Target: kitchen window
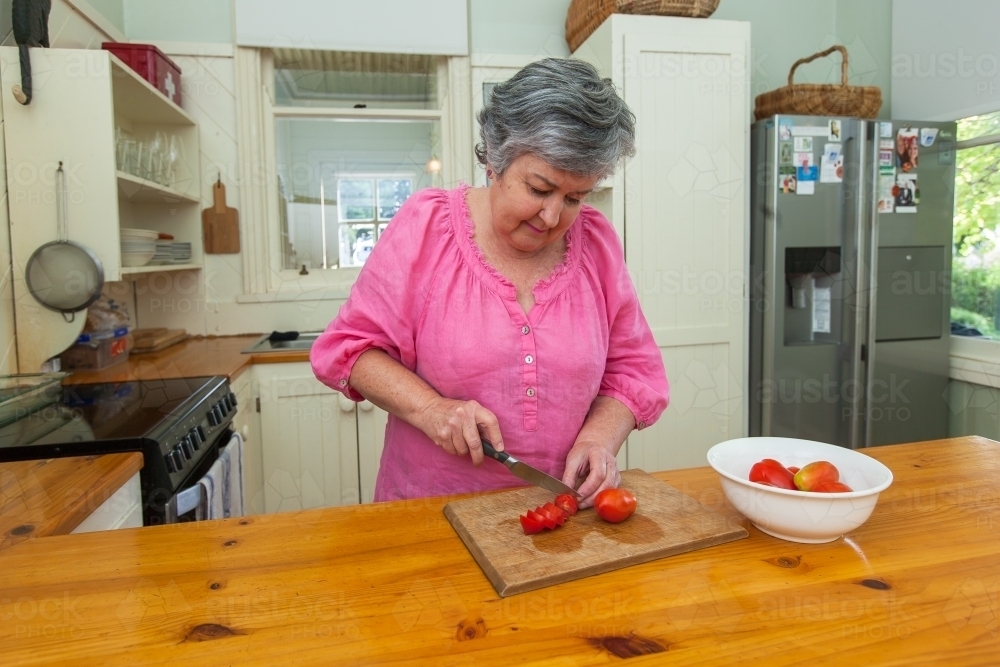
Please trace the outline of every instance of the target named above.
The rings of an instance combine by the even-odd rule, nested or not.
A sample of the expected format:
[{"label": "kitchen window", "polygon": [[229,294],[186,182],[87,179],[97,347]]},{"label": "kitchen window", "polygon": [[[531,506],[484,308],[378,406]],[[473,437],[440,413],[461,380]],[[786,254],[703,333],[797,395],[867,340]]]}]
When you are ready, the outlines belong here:
[{"label": "kitchen window", "polygon": [[248,241],[244,261],[244,295],[237,301],[343,298],[395,214],[410,195],[427,187],[451,187],[470,178],[456,166],[456,145],[471,166],[472,150],[458,112],[468,113],[467,58],[422,55],[318,51],[298,49],[252,49],[237,48],[237,80],[260,83],[240,89],[237,109],[247,138],[241,144],[241,172],[261,188],[244,188]]},{"label": "kitchen window", "polygon": [[952,334],[1000,340],[1000,111],[958,120],[954,230],[953,236],[954,248],[952,275],[951,316]]}]

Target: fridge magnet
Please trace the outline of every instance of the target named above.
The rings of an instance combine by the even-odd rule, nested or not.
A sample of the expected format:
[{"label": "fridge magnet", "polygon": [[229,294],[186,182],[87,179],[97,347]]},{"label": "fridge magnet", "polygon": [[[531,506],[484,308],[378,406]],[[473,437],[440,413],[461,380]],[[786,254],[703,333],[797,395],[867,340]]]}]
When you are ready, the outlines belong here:
[{"label": "fridge magnet", "polygon": [[893,153],[891,149],[880,148],[879,153],[879,167],[894,167],[893,160]]},{"label": "fridge magnet", "polygon": [[829,131],[828,125],[824,124],[825,125],[811,126],[796,126],[792,127],[792,135],[798,137],[828,137]]},{"label": "fridge magnet", "polygon": [[895,175],[879,175],[879,183],[878,204],[877,209],[879,213],[893,213],[895,198],[893,193],[895,186]]},{"label": "fridge magnet", "polygon": [[792,143],[788,141],[779,142],[779,164],[784,165],[793,165],[793,154]]},{"label": "fridge magnet", "polygon": [[881,138],[892,138],[892,122],[880,122],[879,125]]},{"label": "fridge magnet", "polygon": [[949,165],[954,163],[954,142],[942,139],[942,142],[939,147],[938,159],[938,163],[944,165]]},{"label": "fridge magnet", "polygon": [[799,195],[813,195],[815,192],[815,181],[809,180],[811,181],[799,181],[797,185],[796,194]]},{"label": "fridge magnet", "polygon": [[919,190],[917,174],[908,173],[899,173],[896,178],[896,182],[893,188],[894,204],[896,213],[916,213],[919,202]]},{"label": "fridge magnet", "polygon": [[813,141],[811,137],[795,137],[794,142],[794,148],[795,152],[809,152],[813,151]]},{"label": "fridge magnet", "polygon": [[781,190],[783,194],[795,194],[797,181],[794,167],[781,167],[779,170],[779,182]]},{"label": "fridge magnet", "polygon": [[793,164],[797,167],[808,167],[814,165],[814,157],[812,152],[805,152],[801,153],[797,152],[794,155]]},{"label": "fridge magnet", "polygon": [[779,139],[782,141],[790,141],[792,138],[792,126],[793,120],[783,118],[779,120]]},{"label": "fridge magnet", "polygon": [[920,145],[923,147],[929,147],[933,145],[938,135],[938,128],[921,128],[920,133]]},{"label": "fridge magnet", "polygon": [[918,166],[919,147],[918,138],[918,130],[914,129],[900,129],[897,134],[895,151],[896,153],[896,165],[903,173],[907,173],[916,170]]},{"label": "fridge magnet", "polygon": [[833,153],[824,152],[821,159],[820,176],[819,180],[823,183],[841,183],[843,180],[843,159],[839,152]]},{"label": "fridge magnet", "polygon": [[836,119],[832,119],[829,121],[828,132],[828,140],[838,142],[842,141],[841,136],[841,121]]},{"label": "fridge magnet", "polygon": [[796,167],[796,173],[797,185],[796,194],[805,195],[812,195],[815,191],[815,183],[818,179],[819,175],[819,168],[814,165],[803,167]]}]

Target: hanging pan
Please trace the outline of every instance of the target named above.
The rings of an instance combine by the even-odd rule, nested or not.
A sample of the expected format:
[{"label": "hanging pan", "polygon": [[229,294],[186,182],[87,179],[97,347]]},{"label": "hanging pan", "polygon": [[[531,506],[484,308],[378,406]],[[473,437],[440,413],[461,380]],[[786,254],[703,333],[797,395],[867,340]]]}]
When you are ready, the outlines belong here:
[{"label": "hanging pan", "polygon": [[45,244],[35,250],[28,260],[25,275],[27,286],[33,297],[46,308],[62,313],[67,322],[75,320],[75,313],[84,310],[100,297],[104,282],[103,266],[97,255],[87,247],[68,240],[67,205],[68,201],[66,177],[61,160],[56,173],[57,218],[59,239]]}]

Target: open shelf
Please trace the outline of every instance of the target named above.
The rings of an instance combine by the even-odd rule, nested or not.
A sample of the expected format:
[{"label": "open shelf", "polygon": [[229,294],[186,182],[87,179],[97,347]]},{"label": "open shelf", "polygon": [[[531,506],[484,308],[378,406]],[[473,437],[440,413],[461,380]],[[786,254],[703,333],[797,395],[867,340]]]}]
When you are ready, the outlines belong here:
[{"label": "open shelf", "polygon": [[169,99],[113,54],[108,52],[112,66],[112,72],[115,113],[129,119],[143,123],[196,126],[196,122],[180,107]]},{"label": "open shelf", "polygon": [[118,198],[137,203],[153,203],[196,204],[200,202],[199,198],[160,184],[119,170],[117,172]]},{"label": "open shelf", "polygon": [[148,265],[137,267],[131,267],[121,266],[121,275],[144,274],[188,270],[199,270],[203,267],[201,265],[188,263],[189,264],[176,264]]}]

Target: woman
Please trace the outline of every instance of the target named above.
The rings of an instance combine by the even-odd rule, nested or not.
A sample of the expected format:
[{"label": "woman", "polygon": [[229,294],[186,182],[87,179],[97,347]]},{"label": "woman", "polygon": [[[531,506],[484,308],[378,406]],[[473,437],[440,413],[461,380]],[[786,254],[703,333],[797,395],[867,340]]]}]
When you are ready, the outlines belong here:
[{"label": "woman", "polygon": [[650,426],[667,406],[668,386],[660,353],[640,309],[613,226],[582,199],[625,158],[634,154],[634,118],[608,80],[602,80],[591,66],[576,60],[549,59],[528,66],[496,88],[479,116],[482,143],[475,150],[491,181],[490,187],[421,191],[408,198],[376,245],[338,316],[312,347],[311,360],[317,378],[356,401],[366,398],[390,413],[375,493],[375,501],[495,489],[520,484],[505,467],[491,460],[483,466],[482,439],[579,489],[582,508],[592,505],[596,492],[620,484],[615,456],[632,428]]}]

